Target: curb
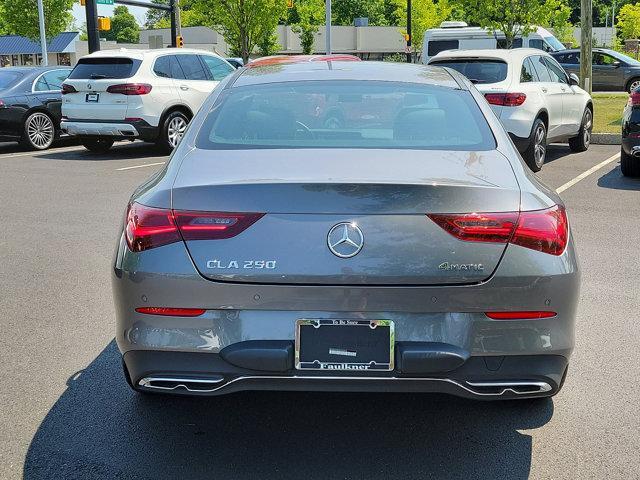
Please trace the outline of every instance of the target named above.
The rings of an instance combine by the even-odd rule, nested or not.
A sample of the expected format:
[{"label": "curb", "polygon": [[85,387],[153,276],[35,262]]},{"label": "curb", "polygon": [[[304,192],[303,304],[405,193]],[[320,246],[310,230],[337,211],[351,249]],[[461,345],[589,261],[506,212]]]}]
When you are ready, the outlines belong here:
[{"label": "curb", "polygon": [[621,134],[607,133],[592,133],[591,144],[602,145],[621,145]]}]

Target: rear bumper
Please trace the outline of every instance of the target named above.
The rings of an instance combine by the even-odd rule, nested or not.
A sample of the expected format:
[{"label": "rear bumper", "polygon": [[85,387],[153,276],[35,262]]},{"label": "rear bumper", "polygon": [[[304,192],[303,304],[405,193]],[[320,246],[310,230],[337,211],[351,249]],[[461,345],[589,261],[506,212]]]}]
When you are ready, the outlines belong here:
[{"label": "rear bumper", "polygon": [[[144,351],[131,351],[124,354],[123,359],[132,387],[142,391],[188,395],[217,395],[247,390],[339,391],[344,392],[421,392],[444,393],[469,398],[485,400],[542,397],[554,395],[561,388],[568,364],[567,358],[560,355],[471,357],[456,369],[444,372],[425,364],[423,372],[404,373],[400,368],[391,372],[365,373],[337,372],[310,372],[293,370],[291,363],[284,370],[269,372],[242,368],[225,361],[221,354],[207,353]],[[402,349],[397,349],[398,356]]]},{"label": "rear bumper", "polygon": [[624,137],[622,139],[622,147],[623,151],[629,155],[640,156],[640,138]]},{"label": "rear bumper", "polygon": [[158,127],[154,127],[142,119],[130,122],[116,121],[101,121],[70,119],[61,122],[61,129],[70,135],[76,136],[91,137],[101,136],[112,137],[119,139],[134,138],[143,140],[152,141],[156,139],[158,135]]}]

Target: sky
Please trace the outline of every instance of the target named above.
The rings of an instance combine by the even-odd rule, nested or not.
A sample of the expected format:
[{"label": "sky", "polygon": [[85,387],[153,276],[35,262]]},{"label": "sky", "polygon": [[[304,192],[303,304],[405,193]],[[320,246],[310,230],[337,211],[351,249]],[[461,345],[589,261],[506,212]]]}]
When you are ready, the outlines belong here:
[{"label": "sky", "polygon": [[[77,28],[79,28],[85,21],[85,7],[80,5],[79,3],[74,3],[72,12],[74,17]],[[126,6],[129,10],[136,18],[139,24],[143,26],[145,19],[147,9],[142,7]],[[98,5],[98,16],[111,16],[115,5]]]}]

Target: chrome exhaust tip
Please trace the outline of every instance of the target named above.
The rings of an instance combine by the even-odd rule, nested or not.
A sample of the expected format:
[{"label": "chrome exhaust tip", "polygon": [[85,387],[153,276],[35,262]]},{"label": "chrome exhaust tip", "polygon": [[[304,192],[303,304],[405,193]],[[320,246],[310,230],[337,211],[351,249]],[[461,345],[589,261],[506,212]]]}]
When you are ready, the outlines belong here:
[{"label": "chrome exhaust tip", "polygon": [[222,376],[215,376],[203,378],[175,377],[165,376],[143,377],[137,384],[144,389],[163,391],[173,391],[182,389],[188,392],[201,393],[211,392],[219,388],[219,384],[225,380]]},{"label": "chrome exhaust tip", "polygon": [[633,157],[640,158],[640,146],[636,146],[632,148],[631,154]]},{"label": "chrome exhaust tip", "polygon": [[486,381],[482,382],[465,382],[468,386],[475,394],[485,396],[500,396],[506,393],[512,393],[518,395],[529,395],[549,392],[553,389],[548,383],[540,381]]}]

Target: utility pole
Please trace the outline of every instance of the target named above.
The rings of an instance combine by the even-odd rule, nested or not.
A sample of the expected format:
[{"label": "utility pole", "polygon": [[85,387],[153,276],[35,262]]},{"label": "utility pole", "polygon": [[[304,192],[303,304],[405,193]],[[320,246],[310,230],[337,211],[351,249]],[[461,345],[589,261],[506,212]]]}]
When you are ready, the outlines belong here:
[{"label": "utility pole", "polygon": [[616,4],[616,0],[613,0],[612,11],[612,15],[611,28],[612,36],[611,38],[612,45],[613,47],[615,43],[614,38],[615,34],[615,20]]},{"label": "utility pole", "polygon": [[331,55],[331,0],[326,0],[326,22],[325,47],[325,51],[326,55]]},{"label": "utility pole", "polygon": [[178,33],[177,33],[176,10],[175,6],[176,0],[169,0],[169,6],[171,7],[170,14],[170,18],[171,40],[171,47],[176,48],[177,46],[177,37]]},{"label": "utility pole", "polygon": [[86,22],[88,41],[88,48],[89,54],[100,50],[100,42],[97,23],[97,9],[96,0],[86,0],[85,7]]},{"label": "utility pole", "polygon": [[39,29],[40,37],[42,62],[42,66],[47,66],[48,64],[47,44],[46,39],[45,21],[44,14],[43,4],[43,0],[38,0]]},{"label": "utility pole", "polygon": [[580,61],[580,86],[590,94],[592,90],[592,0],[581,0],[581,38]]},{"label": "utility pole", "polygon": [[412,63],[412,17],[411,12],[412,8],[412,4],[411,0],[407,0],[407,29],[406,52],[406,63]]}]

